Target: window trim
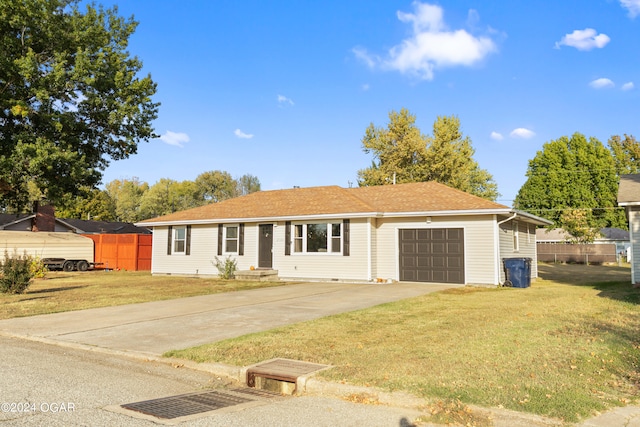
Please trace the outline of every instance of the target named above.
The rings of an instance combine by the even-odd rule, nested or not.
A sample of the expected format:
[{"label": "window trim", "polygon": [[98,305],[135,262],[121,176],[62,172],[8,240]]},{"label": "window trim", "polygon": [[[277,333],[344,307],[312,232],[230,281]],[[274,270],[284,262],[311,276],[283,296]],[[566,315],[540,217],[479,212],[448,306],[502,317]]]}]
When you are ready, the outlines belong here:
[{"label": "window trim", "polygon": [[518,252],[520,251],[519,232],[519,223],[517,220],[513,220],[512,224],[513,240],[513,250],[514,252]]},{"label": "window trim", "polygon": [[[240,224],[225,224],[223,228],[223,243],[224,247],[223,254],[233,254],[238,255],[240,251],[239,252],[240,246]],[[230,241],[235,241],[235,251],[228,250]],[[230,229],[235,229],[236,233],[236,237],[229,237],[228,233]]]},{"label": "window trim", "polygon": [[[332,221],[319,221],[297,222],[291,224],[291,238],[289,243],[291,255],[302,256],[306,255],[315,256],[341,256],[345,255],[345,228],[344,221],[338,220]],[[326,250],[310,252],[308,250],[308,225],[326,225]],[[334,226],[339,226],[339,235],[333,235]],[[332,251],[334,247],[338,247],[339,251]],[[336,245],[334,246],[334,241],[336,241]]]},{"label": "window trim", "polygon": [[[187,246],[187,241],[188,243],[187,234],[188,234],[187,230],[187,226],[175,226],[171,228],[173,232],[172,239],[172,254],[177,255],[188,255]],[[177,247],[178,242],[182,242],[183,245],[182,250],[178,250]],[[178,235],[181,231],[184,233],[183,237],[180,239],[178,239]]]}]

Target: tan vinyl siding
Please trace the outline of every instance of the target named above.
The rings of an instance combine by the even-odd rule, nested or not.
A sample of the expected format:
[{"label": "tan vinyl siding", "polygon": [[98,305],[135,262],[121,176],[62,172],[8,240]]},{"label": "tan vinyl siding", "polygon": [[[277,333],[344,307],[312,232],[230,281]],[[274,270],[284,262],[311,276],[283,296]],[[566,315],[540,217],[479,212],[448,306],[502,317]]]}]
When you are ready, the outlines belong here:
[{"label": "tan vinyl siding", "polygon": [[152,274],[206,275],[219,275],[214,263],[216,255],[221,261],[230,256],[238,261],[238,269],[245,270],[255,263],[256,256],[252,253],[256,245],[257,226],[253,224],[245,225],[244,237],[245,255],[241,256],[230,254],[217,255],[218,224],[211,225],[195,225],[191,227],[190,242],[190,255],[172,253],[167,256],[168,227],[155,227],[153,231],[152,258]]},{"label": "tan vinyl siding", "polygon": [[514,237],[513,220],[499,225],[499,265],[500,283],[503,283],[505,279],[503,263],[503,258],[531,258],[531,279],[537,278],[537,258],[535,232],[535,225],[521,221],[517,221],[518,225],[517,231],[518,233],[518,250],[514,250]]},{"label": "tan vinyl siding", "polygon": [[632,283],[637,283],[640,279],[640,207],[629,207],[629,223],[630,231],[632,267],[631,270],[632,275],[631,279]]},{"label": "tan vinyl siding", "polygon": [[469,284],[496,284],[495,269],[494,240],[495,238],[493,216],[486,216],[466,216],[432,217],[429,224],[426,217],[406,218],[389,218],[379,219],[376,233],[378,250],[376,259],[377,271],[377,276],[384,279],[398,280],[398,229],[427,228],[464,228],[465,256],[465,282]]},{"label": "tan vinyl siding", "polygon": [[[278,271],[279,277],[293,279],[297,278],[330,280],[335,279],[343,280],[364,281],[369,280],[368,265],[368,243],[367,230],[369,225],[367,219],[350,219],[350,256],[344,256],[340,253],[296,253],[292,250],[290,256],[285,256],[285,222],[280,222],[274,230],[273,268]],[[326,222],[341,222],[340,217]],[[302,222],[292,222],[292,236],[294,235],[293,226]]]}]

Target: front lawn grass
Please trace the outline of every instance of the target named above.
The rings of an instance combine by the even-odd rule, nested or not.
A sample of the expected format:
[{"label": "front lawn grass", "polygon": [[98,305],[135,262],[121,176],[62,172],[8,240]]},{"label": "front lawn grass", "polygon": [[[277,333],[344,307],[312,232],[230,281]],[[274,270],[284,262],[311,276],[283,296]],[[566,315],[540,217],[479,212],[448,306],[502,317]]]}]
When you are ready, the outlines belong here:
[{"label": "front lawn grass", "polygon": [[336,366],[318,375],[328,380],[389,390],[404,390],[429,400],[448,399],[489,407],[500,407],[558,418],[572,423],[610,407],[627,404],[638,397],[640,349],[640,290],[631,288],[629,268],[574,265],[539,265],[541,278],[525,289],[468,287],[458,288],[349,313],[324,318],[181,351],[170,352],[166,356],[186,358],[201,362],[217,362],[243,366],[278,357],[295,359]]},{"label": "front lawn grass", "polygon": [[153,276],[148,272],[104,271],[97,270],[88,272],[48,272],[46,278],[34,280],[25,293],[16,295],[0,294],[0,319],[110,306],[170,299],[264,287],[285,285],[285,282],[262,282],[254,281],[222,280],[214,278],[170,276]]}]

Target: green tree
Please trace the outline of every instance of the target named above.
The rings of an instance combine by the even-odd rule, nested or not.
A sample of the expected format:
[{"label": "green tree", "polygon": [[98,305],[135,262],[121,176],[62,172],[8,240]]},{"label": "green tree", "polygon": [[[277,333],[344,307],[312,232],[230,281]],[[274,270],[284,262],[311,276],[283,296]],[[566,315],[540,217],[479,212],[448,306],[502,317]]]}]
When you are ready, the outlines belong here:
[{"label": "green tree", "polygon": [[624,134],[624,139],[617,135],[612,136],[609,140],[608,144],[614,159],[616,171],[618,175],[627,174],[635,174],[640,172],[640,144],[633,135],[628,135]]},{"label": "green tree", "polygon": [[387,184],[424,181],[426,176],[425,164],[427,139],[415,125],[416,117],[404,108],[397,112],[392,110],[389,114],[389,122],[386,128],[376,127],[372,122],[366,130],[362,142],[364,152],[373,154],[372,164],[369,168],[358,170],[358,182],[360,186],[383,185]]},{"label": "green tree", "polygon": [[193,181],[187,181],[179,182],[166,178],[162,178],[145,192],[140,199],[140,215],[141,219],[146,219],[171,213],[203,205],[205,203],[198,193],[198,189]]},{"label": "green tree", "polygon": [[478,163],[472,158],[475,153],[470,138],[463,135],[460,129],[460,119],[455,116],[438,116],[433,126],[433,135],[429,140],[425,162],[428,166],[428,180],[433,180],[463,191],[494,201],[499,195],[497,185],[488,171],[480,168]]},{"label": "green tree", "polygon": [[145,182],[141,182],[137,177],[130,180],[125,179],[112,181],[106,185],[106,190],[108,194],[115,203],[115,211],[117,220],[125,222],[135,222],[144,219],[141,214],[140,209],[140,205],[143,194],[149,190],[149,185]]},{"label": "green tree", "polygon": [[101,181],[103,171],[112,160],[124,159],[137,152],[137,143],[156,137],[151,123],[157,116],[158,105],[151,98],[157,90],[150,76],[138,77],[143,63],[127,51],[128,41],[138,24],[133,18],[125,19],[117,15],[117,8],[105,9],[89,5],[81,12],[79,0],[2,0],[0,7],[0,204],[18,209],[28,202],[27,183],[34,182],[47,200],[55,204],[69,194],[80,194],[83,186],[94,187]]},{"label": "green tree", "polygon": [[373,123],[367,128],[362,141],[364,153],[372,153],[374,158],[370,167],[358,171],[358,182],[360,186],[412,182],[436,181],[487,199],[494,200],[498,197],[497,186],[492,177],[486,170],[481,169],[473,157],[475,153],[470,138],[462,135],[459,118],[455,116],[439,116],[433,124],[433,136],[424,136],[415,124],[416,117],[406,109],[401,109],[399,113],[394,111],[389,113],[389,122],[386,128],[375,127]]},{"label": "green tree", "polygon": [[86,189],[86,194],[82,196],[76,196],[68,195],[61,200],[56,208],[56,217],[63,218],[69,218],[90,220],[111,221],[116,221],[116,206],[114,201],[106,191],[97,189]]},{"label": "green tree", "polygon": [[195,182],[199,196],[206,203],[218,202],[224,200],[235,197],[237,189],[237,183],[229,173],[224,171],[215,170],[202,173],[196,177]]},{"label": "green tree", "polygon": [[245,174],[236,180],[236,196],[241,196],[256,192],[261,190],[261,185],[259,180],[256,176],[249,174]]},{"label": "green tree", "polygon": [[516,208],[534,213],[554,221],[556,227],[573,227],[569,220],[573,215],[563,217],[564,212],[580,209],[589,211],[585,218],[588,228],[597,229],[608,226],[626,228],[626,222],[623,211],[615,208],[617,199],[618,179],[615,169],[614,159],[610,151],[596,138],[587,138],[578,132],[569,137],[564,136],[556,140],[545,143],[543,147],[529,163],[526,181],[519,191],[514,202]]}]

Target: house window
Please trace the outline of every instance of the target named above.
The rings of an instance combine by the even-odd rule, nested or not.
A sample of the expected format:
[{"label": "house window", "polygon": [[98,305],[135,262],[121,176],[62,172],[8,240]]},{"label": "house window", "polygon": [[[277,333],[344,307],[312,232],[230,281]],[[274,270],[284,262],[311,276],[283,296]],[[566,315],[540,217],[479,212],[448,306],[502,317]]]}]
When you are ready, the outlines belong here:
[{"label": "house window", "polygon": [[303,224],[299,224],[294,226],[294,252],[299,253],[303,251],[303,244],[304,240],[303,235]]},{"label": "house window", "polygon": [[520,251],[519,250],[519,226],[518,221],[513,221],[512,225],[513,235],[513,250],[516,252]]},{"label": "house window", "polygon": [[341,224],[331,224],[331,231],[332,229],[331,238],[331,252],[340,252],[341,250]]},{"label": "house window", "polygon": [[230,253],[238,253],[238,226],[225,226],[225,252]]},{"label": "house window", "polygon": [[173,252],[177,254],[180,253],[185,253],[186,243],[186,227],[174,227],[173,230],[174,231],[173,238]]},{"label": "house window", "polygon": [[306,224],[307,230],[306,236],[307,238],[307,252],[327,252],[327,224]]},{"label": "house window", "polygon": [[311,223],[309,224],[298,224],[294,225],[293,248],[295,253],[341,253],[342,247],[342,223]]}]

